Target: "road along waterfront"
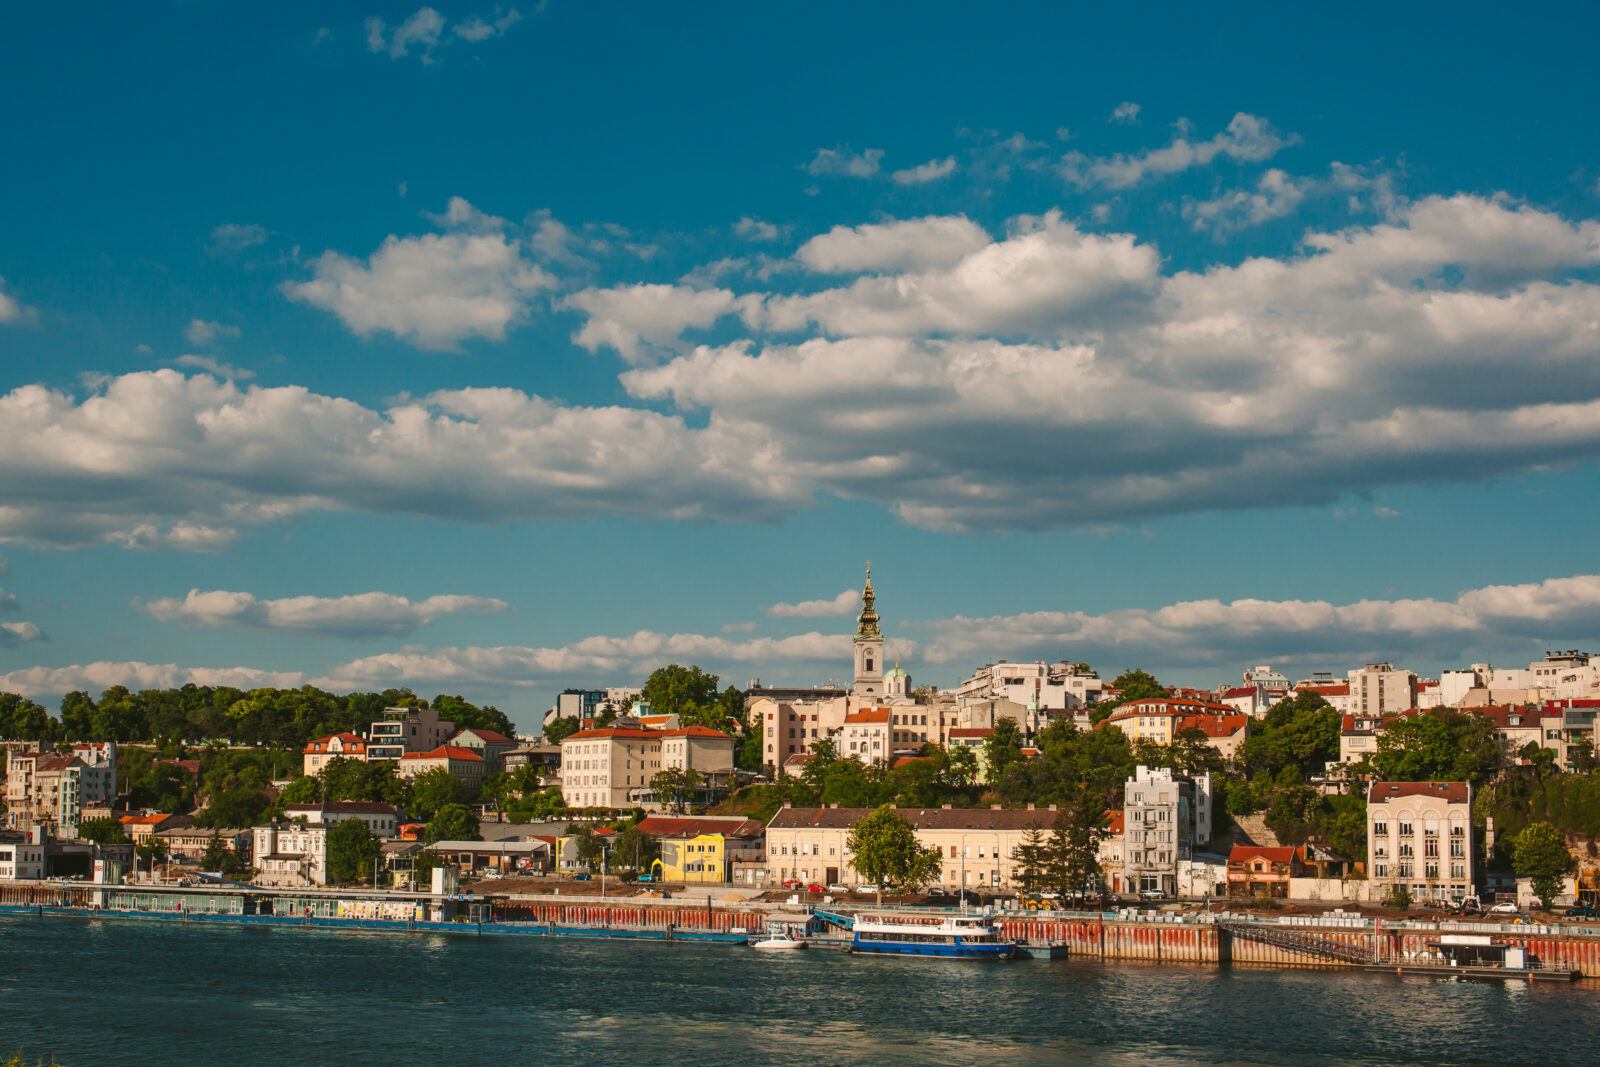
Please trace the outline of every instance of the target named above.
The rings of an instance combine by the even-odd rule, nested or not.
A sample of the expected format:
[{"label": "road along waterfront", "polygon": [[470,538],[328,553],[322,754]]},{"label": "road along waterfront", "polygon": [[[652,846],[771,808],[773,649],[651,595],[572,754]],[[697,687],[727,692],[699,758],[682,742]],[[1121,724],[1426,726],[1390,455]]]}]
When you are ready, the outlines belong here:
[{"label": "road along waterfront", "polygon": [[0,1040],[29,1060],[52,1055],[69,1067],[151,1067],[185,1061],[250,1067],[315,1062],[365,1065],[596,1062],[647,1064],[781,1064],[971,1063],[996,1057],[1023,1064],[1074,1062],[1094,1064],[1592,1063],[1593,994],[1576,987],[1441,982],[1362,973],[1090,963],[948,963],[827,953],[770,954],[708,945],[481,937],[472,932],[377,937],[312,928],[123,921],[84,917],[53,921],[0,915]]}]

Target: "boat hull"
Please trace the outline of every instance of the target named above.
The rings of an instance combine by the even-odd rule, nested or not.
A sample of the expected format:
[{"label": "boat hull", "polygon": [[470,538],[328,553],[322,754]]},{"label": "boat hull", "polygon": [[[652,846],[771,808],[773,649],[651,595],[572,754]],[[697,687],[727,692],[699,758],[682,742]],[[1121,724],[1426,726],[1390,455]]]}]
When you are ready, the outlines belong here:
[{"label": "boat hull", "polygon": [[855,938],[850,949],[857,953],[916,957],[981,960],[1010,960],[1016,955],[1016,944],[1009,942],[983,942],[966,944],[954,943],[880,941]]}]

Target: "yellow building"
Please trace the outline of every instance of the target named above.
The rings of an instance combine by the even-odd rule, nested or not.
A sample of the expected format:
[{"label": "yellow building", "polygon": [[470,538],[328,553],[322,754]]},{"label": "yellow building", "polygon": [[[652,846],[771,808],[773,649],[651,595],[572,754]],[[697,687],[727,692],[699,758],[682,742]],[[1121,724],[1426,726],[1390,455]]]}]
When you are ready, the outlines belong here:
[{"label": "yellow building", "polygon": [[663,880],[671,882],[696,883],[722,883],[730,880],[725,837],[719,833],[708,833],[680,839],[664,839],[660,841]]}]

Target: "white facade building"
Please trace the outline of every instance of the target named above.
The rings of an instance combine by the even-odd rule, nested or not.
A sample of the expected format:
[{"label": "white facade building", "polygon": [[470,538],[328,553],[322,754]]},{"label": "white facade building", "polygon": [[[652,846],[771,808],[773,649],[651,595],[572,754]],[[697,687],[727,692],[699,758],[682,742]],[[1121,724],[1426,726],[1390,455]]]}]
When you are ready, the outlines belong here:
[{"label": "white facade building", "polygon": [[1348,674],[1350,688],[1347,710],[1353,713],[1382,714],[1407,710],[1416,707],[1418,688],[1415,672],[1398,669],[1386,663],[1368,663],[1363,668],[1350,670]]}]

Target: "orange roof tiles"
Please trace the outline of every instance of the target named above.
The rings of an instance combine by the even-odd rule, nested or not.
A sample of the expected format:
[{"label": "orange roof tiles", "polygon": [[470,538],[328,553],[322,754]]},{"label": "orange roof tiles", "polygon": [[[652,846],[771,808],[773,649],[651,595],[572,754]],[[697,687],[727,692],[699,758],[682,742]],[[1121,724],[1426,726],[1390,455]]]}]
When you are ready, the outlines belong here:
[{"label": "orange roof tiles", "polygon": [[845,725],[886,724],[890,722],[890,708],[877,708],[875,709],[863,709],[859,711],[847,714],[844,721]]},{"label": "orange roof tiles", "polygon": [[447,759],[478,762],[482,762],[482,757],[475,751],[464,747],[445,744],[429,752],[413,753],[406,753],[400,758],[404,760]]}]

